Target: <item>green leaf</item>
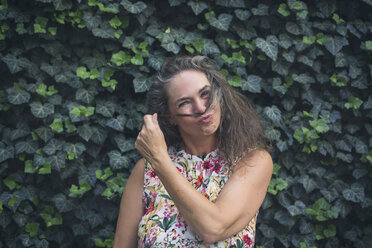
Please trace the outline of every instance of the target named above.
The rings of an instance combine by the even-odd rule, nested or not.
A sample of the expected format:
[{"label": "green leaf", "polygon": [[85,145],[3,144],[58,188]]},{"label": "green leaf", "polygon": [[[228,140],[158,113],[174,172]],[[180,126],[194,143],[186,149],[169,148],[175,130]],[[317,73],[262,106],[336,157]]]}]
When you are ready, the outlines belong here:
[{"label": "green leaf", "polygon": [[269,35],[265,40],[261,38],[257,38],[256,41],[256,46],[261,50],[269,57],[273,60],[276,61],[278,52],[278,46],[279,40],[273,35]]},{"label": "green leaf", "polygon": [[241,79],[239,76],[235,75],[231,78],[233,79],[228,80],[228,82],[231,86],[236,87],[240,87],[242,86]]},{"label": "green leaf", "polygon": [[128,53],[123,51],[119,51],[118,53],[113,54],[111,58],[111,62],[112,62],[118,66],[120,66],[124,64],[127,64],[131,62],[131,57]]},{"label": "green leaf", "polygon": [[122,0],[120,4],[129,12],[133,14],[138,14],[145,10],[147,7],[147,6],[144,2],[140,1],[139,1],[134,4],[133,4],[128,0]]},{"label": "green leaf", "polygon": [[112,173],[111,168],[107,168],[104,170],[104,174],[103,175],[102,170],[96,170],[96,178],[104,181],[109,178],[109,177],[113,175],[113,171]]},{"label": "green leaf", "polygon": [[200,39],[194,39],[192,43],[192,44],[199,53],[201,53],[204,48],[204,39],[198,38]]},{"label": "green leaf", "polygon": [[40,227],[39,223],[33,222],[31,223],[27,223],[25,228],[26,232],[28,232],[31,238],[35,237],[37,234],[39,230],[39,225]]},{"label": "green leaf", "polygon": [[55,118],[53,121],[53,123],[49,125],[52,130],[58,133],[63,132],[64,128],[63,130],[63,124],[61,119],[59,118]]},{"label": "green leaf", "polygon": [[278,10],[277,10],[279,14],[280,14],[285,17],[289,16],[290,15],[290,11],[288,11],[287,6],[285,3],[281,3],[283,4],[280,4]]},{"label": "green leaf", "polygon": [[117,29],[118,28],[123,24],[120,19],[116,16],[110,20],[109,23],[114,29]]},{"label": "green leaf", "polygon": [[47,174],[51,174],[51,166],[50,162],[45,162],[43,166],[44,167],[42,167],[38,170],[38,174],[43,175]]},{"label": "green leaf", "polygon": [[91,188],[86,182],[82,181],[83,182],[80,182],[79,186],[77,186],[73,184],[71,185],[70,190],[69,196],[73,198],[80,197],[90,190],[91,190]]},{"label": "green leaf", "polygon": [[351,109],[349,108],[358,109],[363,103],[363,101],[357,97],[349,97],[348,100],[348,102],[344,105],[346,109]]},{"label": "green leaf", "polygon": [[271,180],[267,191],[271,194],[276,195],[278,192],[283,190],[287,188],[288,186],[288,184],[284,179],[280,178],[275,178],[271,179]]},{"label": "green leaf", "polygon": [[367,50],[372,50],[372,41],[368,40],[369,41],[365,41],[365,46]]},{"label": "green leaf", "polygon": [[62,217],[60,213],[55,211],[53,207],[49,206],[45,206],[40,215],[44,221],[47,227],[50,227],[56,225],[61,225],[62,223]]},{"label": "green leaf", "polygon": [[33,164],[33,161],[32,160],[28,160],[26,161],[25,162],[25,166],[24,171],[25,173],[34,174],[37,170],[40,167],[36,166],[36,168]]},{"label": "green leaf", "polygon": [[344,23],[345,21],[341,18],[340,18],[338,14],[334,13],[332,17],[333,20],[338,24]]},{"label": "green leaf", "polygon": [[232,15],[223,13],[218,16],[218,19],[213,16],[210,16],[209,20],[208,18],[207,20],[211,26],[215,27],[216,28],[224,31],[228,31],[230,24],[232,20]]},{"label": "green leaf", "polygon": [[310,120],[309,123],[318,133],[326,133],[330,129],[328,125],[326,124],[325,119],[319,119],[317,120]]},{"label": "green leaf", "polygon": [[20,185],[16,183],[15,179],[16,179],[15,175],[13,174],[9,176],[4,179],[3,182],[10,190],[13,190],[17,188],[17,189],[20,188]]},{"label": "green leaf", "polygon": [[143,65],[143,58],[141,54],[137,53],[134,57],[131,58],[130,62],[135,65]]},{"label": "green leaf", "polygon": [[80,68],[79,66],[76,70],[76,75],[81,78],[84,79],[85,79],[89,78],[90,74],[89,71],[88,73],[86,67],[82,66]]}]

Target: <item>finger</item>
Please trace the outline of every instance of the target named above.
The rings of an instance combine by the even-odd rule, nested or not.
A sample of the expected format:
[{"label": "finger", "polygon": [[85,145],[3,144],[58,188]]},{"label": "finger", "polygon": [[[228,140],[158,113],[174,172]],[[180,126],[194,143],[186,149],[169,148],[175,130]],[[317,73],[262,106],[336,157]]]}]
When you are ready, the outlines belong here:
[{"label": "finger", "polygon": [[151,129],[155,127],[155,124],[153,119],[153,115],[145,115],[144,118],[144,124],[146,127],[147,128]]},{"label": "finger", "polygon": [[158,119],[158,114],[156,113],[152,115],[152,119],[155,126],[159,126]]}]

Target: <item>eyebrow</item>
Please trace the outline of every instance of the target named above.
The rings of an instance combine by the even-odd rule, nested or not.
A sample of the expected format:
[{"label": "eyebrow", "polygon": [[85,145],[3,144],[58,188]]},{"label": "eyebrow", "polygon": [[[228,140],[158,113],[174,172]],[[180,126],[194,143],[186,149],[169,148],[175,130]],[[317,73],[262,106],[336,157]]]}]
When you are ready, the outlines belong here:
[{"label": "eyebrow", "polygon": [[[185,100],[189,99],[189,97],[182,97],[178,99],[175,101],[175,104],[177,104],[177,103],[182,101]],[[200,93],[204,91],[206,89],[211,87],[208,85],[206,85],[200,89],[199,92]]]}]

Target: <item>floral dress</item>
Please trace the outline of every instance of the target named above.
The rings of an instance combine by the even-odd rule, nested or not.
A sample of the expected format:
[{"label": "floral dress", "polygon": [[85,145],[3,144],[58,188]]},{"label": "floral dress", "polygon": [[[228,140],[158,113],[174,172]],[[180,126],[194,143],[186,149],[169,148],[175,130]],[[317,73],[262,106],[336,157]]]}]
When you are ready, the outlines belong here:
[{"label": "floral dress", "polygon": [[[145,164],[144,187],[143,197],[144,207],[144,214],[139,224],[138,235],[138,247],[162,247],[237,247],[246,247],[250,248],[254,246],[255,230],[257,213],[243,230],[231,237],[213,244],[205,244],[185,221],[179,212],[160,180],[156,175],[150,164],[146,160]],[[218,154],[218,148],[205,156],[196,156],[188,153],[181,149],[177,151],[174,147],[170,147],[168,152],[175,166],[194,187],[197,190],[212,202],[215,202],[221,190],[231,175],[232,172],[226,160]]]}]

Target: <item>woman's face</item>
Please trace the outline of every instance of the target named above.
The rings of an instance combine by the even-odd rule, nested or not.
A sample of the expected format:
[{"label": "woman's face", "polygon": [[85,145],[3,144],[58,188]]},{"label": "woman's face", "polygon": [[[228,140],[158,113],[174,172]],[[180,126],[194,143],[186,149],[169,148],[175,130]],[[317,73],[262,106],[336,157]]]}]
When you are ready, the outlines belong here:
[{"label": "woman's face", "polygon": [[[211,85],[205,74],[202,72],[194,70],[185,70],[175,76],[166,89],[168,97],[168,104],[170,113],[173,117],[170,117],[170,122],[178,127],[180,133],[183,138],[187,137],[194,138],[201,138],[206,136],[215,135],[220,123],[221,114],[220,105],[216,98],[210,107],[206,112],[207,105],[211,92]],[[203,114],[200,116],[177,116],[177,114]]]}]

